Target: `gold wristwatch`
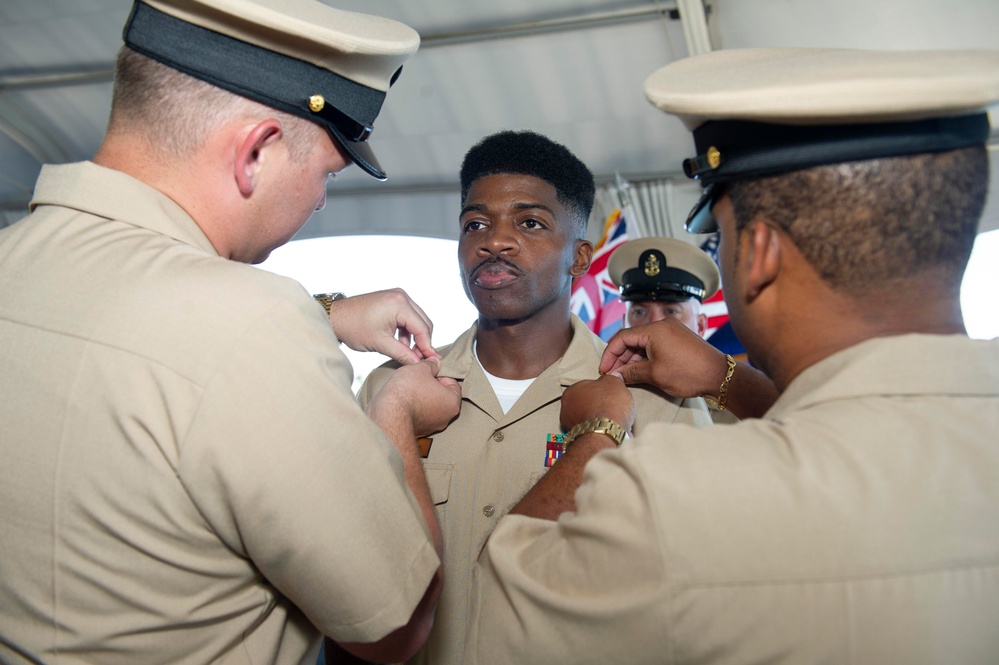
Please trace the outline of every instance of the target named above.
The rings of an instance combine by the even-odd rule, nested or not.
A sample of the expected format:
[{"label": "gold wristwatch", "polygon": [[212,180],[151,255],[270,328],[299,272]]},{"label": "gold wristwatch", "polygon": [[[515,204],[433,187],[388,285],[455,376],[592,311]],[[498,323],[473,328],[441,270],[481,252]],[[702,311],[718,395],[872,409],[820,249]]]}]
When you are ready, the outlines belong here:
[{"label": "gold wristwatch", "polygon": [[317,294],[313,296],[323,307],[328,317],[329,317],[331,306],[334,301],[346,298],[345,294],[341,292],[332,292],[330,293]]},{"label": "gold wristwatch", "polygon": [[623,427],[613,420],[608,418],[601,417],[585,421],[576,425],[565,435],[563,445],[563,453],[568,450],[569,445],[576,439],[584,434],[595,433],[604,434],[610,436],[614,441],[616,445],[620,445],[625,437],[625,431]]}]

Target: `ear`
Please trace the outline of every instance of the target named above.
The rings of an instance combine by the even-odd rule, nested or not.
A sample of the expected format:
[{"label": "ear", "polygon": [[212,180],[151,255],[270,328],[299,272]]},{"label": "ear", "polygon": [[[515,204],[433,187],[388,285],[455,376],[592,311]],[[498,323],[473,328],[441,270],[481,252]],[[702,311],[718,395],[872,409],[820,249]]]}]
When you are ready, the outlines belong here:
[{"label": "ear", "polygon": [[704,338],[707,330],[708,321],[708,317],[703,313],[699,313],[697,316],[697,332],[700,337]]},{"label": "ear", "polygon": [[754,299],[762,293],[777,277],[781,268],[781,248],[780,235],[778,229],[769,223],[757,220],[752,222],[742,232],[748,246],[746,250],[746,294],[748,298]]},{"label": "ear", "polygon": [[261,171],[270,152],[270,147],[276,144],[282,136],[282,125],[277,119],[271,118],[258,123],[239,135],[234,166],[234,177],[240,192],[244,198],[249,197],[258,185]]},{"label": "ear", "polygon": [[591,242],[584,240],[575,240],[574,258],[570,273],[574,277],[578,277],[586,273],[592,259],[593,247]]}]

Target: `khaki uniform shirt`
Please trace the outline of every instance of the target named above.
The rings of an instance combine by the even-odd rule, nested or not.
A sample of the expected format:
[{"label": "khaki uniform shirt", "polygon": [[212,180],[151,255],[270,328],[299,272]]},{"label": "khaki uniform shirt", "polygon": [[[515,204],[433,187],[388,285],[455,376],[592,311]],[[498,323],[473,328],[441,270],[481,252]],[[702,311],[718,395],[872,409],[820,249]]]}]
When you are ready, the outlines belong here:
[{"label": "khaki uniform shirt", "polygon": [[[471,572],[482,545],[501,517],[528,491],[547,470],[545,463],[547,434],[560,434],[560,399],[564,389],[580,380],[597,378],[599,361],[605,344],[572,315],[573,338],[564,356],[540,375],[505,415],[472,349],[478,325],[462,334],[443,354],[440,375],[453,377],[461,382],[462,402],[459,417],[444,431],[435,435],[424,466],[445,539],[444,587],[430,639],[414,662],[440,665],[460,663],[471,587]],[[711,424],[703,399],[677,400],[651,389],[631,389],[636,401],[635,434],[651,422],[676,422],[701,425]],[[364,404],[387,379],[392,368],[389,364],[373,371],[358,396]]]},{"label": "khaki uniform shirt", "polygon": [[764,418],[704,430],[656,424],[632,441],[593,458],[576,495],[578,511],[553,522],[516,515],[505,517],[491,535],[476,571],[466,663],[677,664],[923,664],[974,665],[997,662],[999,643],[999,341],[972,341],[962,336],[907,335],[866,341],[815,364],[796,378]]},{"label": "khaki uniform shirt", "polygon": [[439,563],[403,477],[402,462],[393,446],[359,409],[350,388],[352,372],[319,305],[294,281],[219,257],[195,222],[173,201],[125,174],[88,163],[44,168],[36,187],[33,215],[0,232],[0,639],[0,662],[136,664],[315,662],[320,630],[340,640],[375,641],[408,620]]}]

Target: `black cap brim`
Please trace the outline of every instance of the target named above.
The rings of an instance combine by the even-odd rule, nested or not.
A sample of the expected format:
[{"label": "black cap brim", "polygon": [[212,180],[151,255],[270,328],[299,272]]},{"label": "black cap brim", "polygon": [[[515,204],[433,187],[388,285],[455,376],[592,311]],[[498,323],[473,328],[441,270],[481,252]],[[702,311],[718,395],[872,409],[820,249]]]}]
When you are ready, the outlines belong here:
[{"label": "black cap brim", "polygon": [[367,141],[360,141],[356,142],[347,140],[332,124],[322,123],[324,127],[338,147],[343,150],[350,159],[354,163],[367,173],[378,180],[383,181],[387,179],[387,175],[378,161],[371,147]]}]

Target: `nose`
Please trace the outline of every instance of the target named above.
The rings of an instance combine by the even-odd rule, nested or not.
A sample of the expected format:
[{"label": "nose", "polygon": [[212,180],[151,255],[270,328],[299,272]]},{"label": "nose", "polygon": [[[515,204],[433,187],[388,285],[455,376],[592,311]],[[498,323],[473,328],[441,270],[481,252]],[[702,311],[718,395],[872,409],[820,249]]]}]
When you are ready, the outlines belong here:
[{"label": "nose", "polygon": [[494,224],[482,237],[478,249],[479,254],[483,256],[492,255],[516,255],[519,251],[519,242],[515,234],[510,226],[505,224]]}]

